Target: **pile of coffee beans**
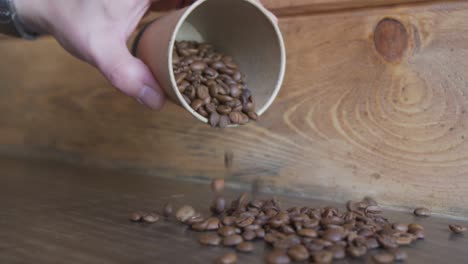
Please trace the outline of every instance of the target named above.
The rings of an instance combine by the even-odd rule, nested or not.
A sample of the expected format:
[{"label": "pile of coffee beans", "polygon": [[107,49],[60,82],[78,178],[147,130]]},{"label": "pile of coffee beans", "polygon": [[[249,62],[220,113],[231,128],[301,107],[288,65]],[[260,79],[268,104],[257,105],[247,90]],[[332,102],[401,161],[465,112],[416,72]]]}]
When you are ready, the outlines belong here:
[{"label": "pile of coffee beans", "polygon": [[200,43],[192,41],[176,41],[174,47],[174,51],[172,57],[173,71],[178,88],[184,99],[197,113],[208,119],[211,126],[224,128],[230,124],[245,124],[252,120],[257,120],[257,115],[255,111],[255,102],[250,90],[246,86],[246,79],[245,75],[241,73],[237,64],[233,61],[232,57],[216,52],[211,44],[204,43]]},{"label": "pile of coffee beans", "polygon": [[[215,194],[213,202],[210,208],[212,215],[204,217],[190,206],[183,206],[177,211],[176,216],[179,221],[189,226],[193,230],[204,233],[199,236],[199,241],[201,245],[231,247],[241,253],[248,253],[256,250],[252,241],[262,240],[273,248],[265,257],[265,261],[272,264],[296,262],[310,260],[316,263],[330,263],[334,260],[349,258],[361,258],[372,250],[380,248],[384,250],[372,256],[375,263],[390,263],[394,261],[404,261],[407,257],[406,253],[398,248],[410,245],[425,237],[423,225],[415,223],[392,223],[382,215],[382,211],[377,202],[370,198],[366,198],[361,201],[349,201],[345,212],[330,206],[317,208],[313,207],[293,207],[283,210],[276,199],[260,199],[250,200],[245,192],[228,205],[222,195],[224,184],[223,179],[215,179],[211,185]],[[234,253],[217,258],[216,263],[234,263],[237,258]]]}]

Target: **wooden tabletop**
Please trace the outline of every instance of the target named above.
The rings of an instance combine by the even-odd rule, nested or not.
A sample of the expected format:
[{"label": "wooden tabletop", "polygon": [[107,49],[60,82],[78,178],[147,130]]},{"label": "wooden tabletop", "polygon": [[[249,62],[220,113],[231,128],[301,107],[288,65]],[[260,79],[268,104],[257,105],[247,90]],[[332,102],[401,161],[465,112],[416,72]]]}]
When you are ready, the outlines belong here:
[{"label": "wooden tabletop", "polygon": [[[73,167],[55,163],[43,163],[36,161],[23,161],[4,158],[0,160],[0,263],[195,263],[213,263],[214,259],[230,249],[218,248],[208,248],[200,246],[196,239],[198,234],[173,221],[164,220],[151,225],[128,222],[129,212],[136,210],[159,210],[165,202],[171,202],[175,205],[190,204],[201,210],[207,208],[211,198],[208,184],[170,180],[165,178],[137,175],[115,171]],[[409,256],[407,263],[468,263],[468,237],[451,235],[447,227],[448,223],[468,223],[464,221],[432,216],[426,219],[415,218],[410,212],[400,212],[386,211],[385,215],[392,221],[422,223],[426,229],[426,239],[406,249]],[[303,205],[315,206],[334,205],[330,202],[281,196],[277,196],[284,206]],[[240,263],[263,263],[263,255],[266,248],[262,242],[255,242],[256,248],[254,254],[240,255]],[[368,263],[369,259],[354,261],[342,261],[336,263]],[[230,190],[225,194],[229,198],[234,197],[238,192]],[[272,197],[271,193],[262,195]]]}]

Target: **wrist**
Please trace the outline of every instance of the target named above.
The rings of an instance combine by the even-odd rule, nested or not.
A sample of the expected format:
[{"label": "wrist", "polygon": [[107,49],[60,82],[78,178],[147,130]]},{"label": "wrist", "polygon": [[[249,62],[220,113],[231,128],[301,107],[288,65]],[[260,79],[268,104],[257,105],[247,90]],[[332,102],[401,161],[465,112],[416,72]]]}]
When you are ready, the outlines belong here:
[{"label": "wrist", "polygon": [[48,5],[47,1],[41,0],[13,0],[13,4],[14,4],[19,18],[21,22],[28,31],[40,34],[48,33],[47,30],[47,25],[45,13],[45,9]]}]

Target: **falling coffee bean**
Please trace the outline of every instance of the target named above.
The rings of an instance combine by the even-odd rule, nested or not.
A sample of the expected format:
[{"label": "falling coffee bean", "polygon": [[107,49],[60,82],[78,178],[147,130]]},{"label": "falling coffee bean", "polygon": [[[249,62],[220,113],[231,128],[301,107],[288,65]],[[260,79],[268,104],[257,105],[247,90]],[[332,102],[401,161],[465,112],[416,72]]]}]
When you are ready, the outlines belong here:
[{"label": "falling coffee bean", "polygon": [[211,187],[212,191],[216,193],[220,193],[223,192],[225,183],[224,179],[220,178],[216,178],[218,179],[213,179],[211,183]]},{"label": "falling coffee bean", "polygon": [[226,205],[225,199],[222,197],[217,197],[213,202],[212,206],[211,207],[211,211],[216,214],[220,214],[224,212],[225,208],[225,203]]}]

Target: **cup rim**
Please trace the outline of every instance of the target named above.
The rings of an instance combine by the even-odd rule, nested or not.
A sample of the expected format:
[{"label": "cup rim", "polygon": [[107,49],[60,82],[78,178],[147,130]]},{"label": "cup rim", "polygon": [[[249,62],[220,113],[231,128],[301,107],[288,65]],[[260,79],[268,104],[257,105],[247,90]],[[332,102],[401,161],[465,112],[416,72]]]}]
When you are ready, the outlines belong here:
[{"label": "cup rim", "polygon": [[[208,123],[208,119],[197,112],[186,102],[178,88],[173,71],[172,59],[175,40],[183,24],[187,18],[194,10],[207,1],[217,1],[215,0],[200,0],[194,2],[192,5],[188,6],[179,19],[170,38],[168,54],[168,65],[170,76],[171,85],[178,100],[182,106],[201,122]],[[260,109],[256,111],[257,115],[260,116],[268,109],[276,98],[281,88],[284,79],[286,68],[286,54],[284,40],[278,24],[271,16],[268,10],[258,2],[254,0],[241,0],[254,6],[266,17],[275,31],[278,43],[280,47],[280,69],[276,85],[271,95],[266,102]],[[229,125],[229,127],[235,127],[239,125]]]}]

